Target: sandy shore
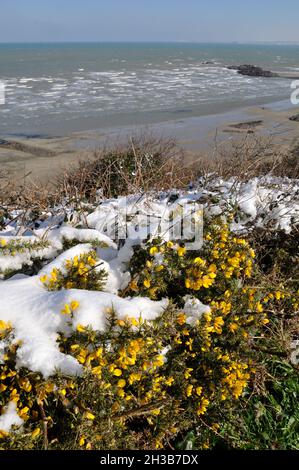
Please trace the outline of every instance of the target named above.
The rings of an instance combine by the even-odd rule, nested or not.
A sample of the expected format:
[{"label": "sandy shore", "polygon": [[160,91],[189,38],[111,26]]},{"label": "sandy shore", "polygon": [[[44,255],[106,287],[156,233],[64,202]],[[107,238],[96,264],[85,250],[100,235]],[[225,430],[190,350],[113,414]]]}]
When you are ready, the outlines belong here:
[{"label": "sandy shore", "polygon": [[176,138],[180,144],[188,151],[190,159],[200,152],[211,153],[216,142],[223,142],[237,139],[247,134],[255,134],[271,137],[272,141],[284,147],[293,147],[299,139],[299,122],[290,121],[290,117],[299,113],[299,107],[291,106],[290,102],[279,102],[268,105],[247,107],[224,113],[175,120],[148,126],[123,127],[94,131],[77,132],[64,137],[53,137],[49,138],[0,136],[0,157],[1,169],[9,171],[12,180],[21,181],[27,174],[32,179],[47,182],[67,168],[80,160],[88,157],[96,148],[100,148],[116,140],[121,140],[134,133],[148,131]]}]

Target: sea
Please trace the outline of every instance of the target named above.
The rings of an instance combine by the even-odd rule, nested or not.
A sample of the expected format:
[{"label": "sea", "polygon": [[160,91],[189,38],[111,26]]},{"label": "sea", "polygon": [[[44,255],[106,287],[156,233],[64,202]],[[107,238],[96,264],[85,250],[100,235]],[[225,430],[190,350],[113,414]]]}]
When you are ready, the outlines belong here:
[{"label": "sea", "polygon": [[219,113],[251,105],[277,102],[288,99],[291,94],[291,80],[282,78],[261,78],[242,76],[226,67],[232,65],[253,64],[275,72],[299,72],[299,45],[221,44],[159,43],[67,43],[15,44],[0,44],[0,83],[5,92],[5,100],[0,101],[0,135],[39,136],[59,136],[74,132],[109,128],[117,126],[135,126]]}]

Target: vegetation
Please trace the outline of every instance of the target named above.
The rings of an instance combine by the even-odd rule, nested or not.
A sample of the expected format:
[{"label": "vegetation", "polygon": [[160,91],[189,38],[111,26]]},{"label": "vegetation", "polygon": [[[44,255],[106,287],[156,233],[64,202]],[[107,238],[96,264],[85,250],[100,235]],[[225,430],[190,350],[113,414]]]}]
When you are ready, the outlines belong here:
[{"label": "vegetation", "polygon": [[[0,430],[0,449],[186,449],[299,449],[299,417],[298,410],[299,388],[298,343],[299,335],[298,232],[296,226],[291,233],[252,230],[243,236],[238,236],[229,228],[236,214],[231,209],[221,215],[207,217],[204,224],[204,242],[202,248],[195,251],[186,251],[184,243],[166,242],[159,238],[150,239],[136,246],[127,267],[131,275],[131,283],[118,294],[123,297],[145,296],[153,300],[170,298],[170,304],[159,317],[151,321],[129,315],[120,319],[113,307],[106,312],[106,332],[96,331],[78,324],[76,333],[60,333],[58,340],[61,351],[77,359],[83,368],[80,376],[66,376],[60,373],[46,378],[40,374],[18,366],[16,355],[20,345],[14,339],[13,326],[0,319],[0,409],[14,401],[19,417],[24,421],[23,426],[8,433]],[[184,186],[190,180],[191,170],[180,173],[169,156],[175,151],[172,144],[153,141],[147,146],[131,141],[130,147],[116,154],[111,151],[65,175],[58,183],[64,192],[63,197],[86,205],[97,198],[98,190],[102,190],[101,197],[113,197],[137,190],[148,191],[175,187],[179,179]],[[57,268],[39,278],[45,290],[80,289],[101,291],[107,283],[107,275],[96,250],[65,261],[63,269]],[[20,241],[8,242],[0,243],[0,256],[3,251],[12,255],[33,249],[43,249],[46,245],[25,245]],[[59,312],[71,320],[81,303],[75,297]],[[252,162],[249,157],[247,169],[249,175]]]}]

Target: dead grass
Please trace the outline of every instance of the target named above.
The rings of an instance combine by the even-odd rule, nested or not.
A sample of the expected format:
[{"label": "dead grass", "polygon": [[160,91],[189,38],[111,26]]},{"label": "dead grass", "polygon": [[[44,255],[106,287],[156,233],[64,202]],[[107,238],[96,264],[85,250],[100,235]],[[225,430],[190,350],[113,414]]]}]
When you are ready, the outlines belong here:
[{"label": "dead grass", "polygon": [[124,143],[111,145],[93,152],[90,157],[73,166],[50,184],[46,185],[30,179],[30,175],[23,176],[17,181],[11,179],[9,173],[0,170],[0,213],[4,207],[26,210],[38,214],[57,204],[64,204],[71,201],[80,204],[84,201],[93,201],[128,194],[153,191],[168,190],[173,188],[186,189],[191,181],[195,183],[199,176],[218,175],[224,178],[236,177],[243,181],[262,175],[285,176],[292,178],[299,178],[299,145],[289,150],[279,147],[269,139],[251,134],[234,141],[220,143],[215,139],[214,151],[207,155],[198,157],[194,155],[192,159],[177,143],[174,139],[167,139],[151,134],[134,135]]},{"label": "dead grass", "polygon": [[299,146],[288,149],[278,145],[269,137],[264,137],[248,134],[237,140],[223,142],[219,143],[216,138],[213,152],[197,162],[201,175],[209,173],[214,173],[224,178],[237,177],[241,180],[246,181],[254,177],[267,175],[294,178],[299,178]]},{"label": "dead grass", "polygon": [[78,165],[65,172],[57,181],[58,189],[66,196],[93,200],[98,195],[109,198],[131,193],[142,192],[153,190],[166,190],[172,188],[185,187],[194,177],[193,167],[185,165],[185,151],[179,147],[174,139],[165,139],[152,135],[145,134],[130,137],[127,142],[95,151],[91,158],[83,160]]}]

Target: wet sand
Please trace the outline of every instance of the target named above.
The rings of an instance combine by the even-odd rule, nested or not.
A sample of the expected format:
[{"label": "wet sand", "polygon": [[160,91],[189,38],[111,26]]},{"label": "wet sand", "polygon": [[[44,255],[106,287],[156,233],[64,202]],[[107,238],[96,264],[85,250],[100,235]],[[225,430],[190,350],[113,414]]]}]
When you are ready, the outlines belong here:
[{"label": "wet sand", "polygon": [[238,109],[225,113],[181,119],[145,126],[126,126],[102,130],[96,130],[73,133],[63,137],[31,136],[0,136],[0,161],[1,169],[9,171],[10,176],[14,181],[22,180],[26,174],[31,179],[43,182],[50,181],[57,175],[80,160],[90,157],[94,150],[126,139],[130,135],[141,132],[151,132],[168,137],[174,137],[187,151],[188,158],[194,158],[201,153],[212,155],[215,144],[226,142],[242,138],[248,134],[253,134],[270,137],[271,141],[289,149],[299,141],[299,122],[290,121],[289,117],[299,114],[299,107],[292,106],[290,102],[284,101],[261,106],[254,106]]}]

